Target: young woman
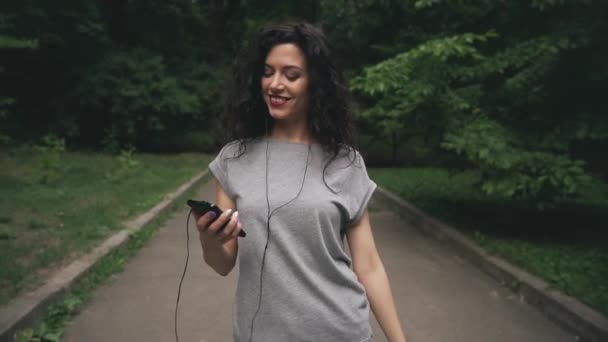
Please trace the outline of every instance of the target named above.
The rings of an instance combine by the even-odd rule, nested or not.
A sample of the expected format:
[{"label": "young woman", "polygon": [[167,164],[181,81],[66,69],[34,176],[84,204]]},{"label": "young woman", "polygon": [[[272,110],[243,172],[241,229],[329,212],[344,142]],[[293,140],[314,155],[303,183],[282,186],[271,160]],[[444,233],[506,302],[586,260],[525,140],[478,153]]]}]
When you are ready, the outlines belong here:
[{"label": "young woman", "polygon": [[[261,30],[239,61],[234,74],[235,86],[228,95],[227,117],[233,141],[225,145],[208,167],[216,180],[216,203],[225,213],[214,221],[211,213],[196,218],[205,262],[221,275],[228,275],[239,259],[239,278],[233,312],[233,336],[235,341],[299,341],[360,342],[373,340],[368,316],[370,306],[389,341],[402,342],[405,338],[399,322],[388,279],[374,242],[367,207],[376,185],[368,176],[363,159],[352,144],[353,119],[348,103],[348,89],[342,74],[335,66],[329,42],[320,29],[308,23],[288,22],[269,26]],[[247,237],[237,238],[241,228],[247,232]],[[345,251],[344,236],[347,240],[350,255]]]}]

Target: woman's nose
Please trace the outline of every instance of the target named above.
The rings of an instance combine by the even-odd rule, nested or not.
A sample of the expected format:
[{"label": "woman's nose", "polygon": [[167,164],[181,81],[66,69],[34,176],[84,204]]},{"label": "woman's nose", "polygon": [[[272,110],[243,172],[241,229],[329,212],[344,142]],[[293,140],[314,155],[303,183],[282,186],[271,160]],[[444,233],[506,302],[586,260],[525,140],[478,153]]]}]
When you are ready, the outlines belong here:
[{"label": "woman's nose", "polygon": [[273,91],[279,91],[283,89],[284,87],[279,75],[275,75],[272,79],[271,83],[270,84],[270,90]]}]

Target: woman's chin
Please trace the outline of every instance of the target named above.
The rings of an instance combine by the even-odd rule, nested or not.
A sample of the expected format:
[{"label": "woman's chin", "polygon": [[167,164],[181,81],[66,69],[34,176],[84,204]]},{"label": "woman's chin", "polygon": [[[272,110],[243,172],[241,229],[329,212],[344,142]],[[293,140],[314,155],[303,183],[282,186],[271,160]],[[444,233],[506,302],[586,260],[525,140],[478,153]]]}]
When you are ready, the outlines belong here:
[{"label": "woman's chin", "polygon": [[272,119],[283,121],[299,121],[305,117],[305,116],[298,108],[294,108],[294,106],[287,106],[278,108],[273,106],[267,105],[268,111]]},{"label": "woman's chin", "polygon": [[276,120],[284,120],[289,118],[290,117],[289,112],[281,110],[270,109],[269,111],[271,118],[272,118]]}]

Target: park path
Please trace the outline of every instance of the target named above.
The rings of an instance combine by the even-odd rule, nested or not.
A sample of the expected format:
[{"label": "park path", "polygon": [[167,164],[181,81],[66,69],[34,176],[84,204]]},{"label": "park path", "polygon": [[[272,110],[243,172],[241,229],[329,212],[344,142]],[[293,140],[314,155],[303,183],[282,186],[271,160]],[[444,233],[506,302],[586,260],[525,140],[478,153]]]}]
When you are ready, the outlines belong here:
[{"label": "park path", "polygon": [[[522,302],[520,298],[468,262],[406,224],[395,213],[383,209],[373,198],[370,207],[370,216],[377,246],[389,276],[399,315],[409,342],[560,342],[577,341],[576,337],[563,331],[535,309]],[[99,287],[77,317],[67,326],[62,342],[102,342],[174,341],[174,312],[178,286],[186,256],[186,225],[187,209],[185,205],[148,243],[108,284]],[[204,264],[195,226],[190,224],[190,261],[182,289],[178,322],[180,342],[231,342],[231,310],[238,272],[238,266],[228,277],[221,277]],[[213,183],[209,182],[200,188],[197,198],[213,201]],[[377,322],[371,317],[376,342],[386,342]]]}]

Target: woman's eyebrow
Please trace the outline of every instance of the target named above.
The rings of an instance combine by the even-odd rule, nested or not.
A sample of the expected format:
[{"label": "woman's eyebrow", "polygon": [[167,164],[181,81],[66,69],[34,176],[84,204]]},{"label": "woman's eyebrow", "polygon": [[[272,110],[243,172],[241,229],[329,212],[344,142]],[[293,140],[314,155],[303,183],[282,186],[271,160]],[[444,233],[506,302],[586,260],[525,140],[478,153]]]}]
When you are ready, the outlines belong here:
[{"label": "woman's eyebrow", "polygon": [[[285,66],[281,69],[296,69],[302,71],[304,70],[300,67],[293,65],[288,65],[286,66]],[[266,64],[265,63],[265,67],[267,67],[273,69],[274,69],[274,67],[270,65]]]}]

